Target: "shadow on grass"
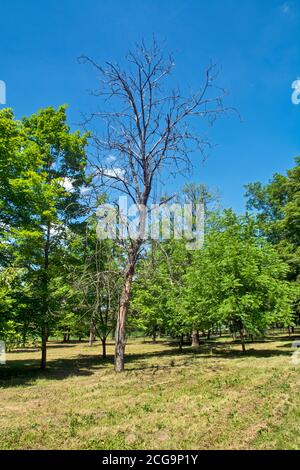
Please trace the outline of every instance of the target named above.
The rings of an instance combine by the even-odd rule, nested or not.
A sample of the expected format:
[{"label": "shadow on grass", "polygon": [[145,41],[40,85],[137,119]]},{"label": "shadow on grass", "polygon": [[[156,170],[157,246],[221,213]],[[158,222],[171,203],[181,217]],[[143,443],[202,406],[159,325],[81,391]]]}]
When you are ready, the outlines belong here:
[{"label": "shadow on grass", "polygon": [[55,380],[62,380],[74,376],[90,376],[97,370],[104,367],[109,363],[113,363],[113,357],[108,357],[107,359],[103,359],[99,356],[93,355],[79,355],[75,358],[61,358],[47,361],[47,366],[46,370],[40,370],[40,359],[35,359],[13,360],[4,366],[0,366],[0,387],[8,387],[24,385],[30,385],[38,379]]},{"label": "shadow on grass", "polygon": [[[278,345],[272,349],[267,348],[263,349],[257,349],[253,348],[254,342],[246,344],[247,351],[244,353],[236,349],[232,349],[231,345],[240,346],[238,341],[230,343],[226,342],[210,340],[203,343],[202,342],[198,350],[186,345],[181,352],[175,342],[160,342],[159,345],[164,345],[166,349],[159,351],[153,351],[131,354],[129,352],[126,358],[127,372],[132,372],[140,370],[147,370],[151,369],[155,370],[169,369],[175,367],[181,367],[190,363],[196,358],[211,358],[234,359],[254,357],[255,358],[265,358],[291,355],[290,351],[280,349],[287,348],[288,344]],[[0,366],[0,387],[9,387],[25,385],[30,385],[39,379],[56,380],[62,380],[74,376],[89,376],[95,373],[97,370],[109,367],[112,369],[114,359],[112,355],[108,355],[106,360],[97,355],[89,355],[79,354],[76,358],[60,358],[48,361],[47,365],[47,369],[43,371],[39,369],[40,363],[40,359],[33,359],[15,360],[11,361],[5,366]],[[167,364],[143,364],[143,362],[152,359],[169,358],[171,361]],[[69,347],[73,345],[64,344],[51,345],[47,347]],[[176,364],[175,358],[185,358],[184,364]],[[269,340],[256,342],[269,347]],[[291,338],[288,338],[289,344],[291,343]]]},{"label": "shadow on grass", "polygon": [[[168,365],[144,365],[138,362],[140,361],[148,359],[168,357],[171,358],[185,357],[189,360],[184,362],[184,366],[198,357],[201,358],[212,358],[233,359],[237,359],[253,357],[262,359],[271,357],[286,356],[291,355],[290,351],[283,351],[279,349],[258,349],[252,348],[250,343],[246,345],[247,349],[245,354],[240,350],[232,349],[228,346],[228,342],[223,345],[214,343],[209,344],[202,344],[198,349],[194,349],[191,347],[186,347],[180,352],[178,348],[173,348],[168,350],[138,354],[129,354],[126,359],[127,364],[134,363],[139,363],[137,367],[133,367],[126,370],[131,371],[155,368],[156,367],[160,369],[175,367],[171,363]],[[183,366],[180,363],[178,367]]]},{"label": "shadow on grass", "polygon": [[[13,350],[12,352],[13,354],[26,353],[36,352],[40,351],[40,348],[38,347],[31,347],[27,348],[18,348]],[[63,344],[51,344],[47,345],[47,349],[69,348],[77,346],[74,344],[70,344],[67,343]]]}]

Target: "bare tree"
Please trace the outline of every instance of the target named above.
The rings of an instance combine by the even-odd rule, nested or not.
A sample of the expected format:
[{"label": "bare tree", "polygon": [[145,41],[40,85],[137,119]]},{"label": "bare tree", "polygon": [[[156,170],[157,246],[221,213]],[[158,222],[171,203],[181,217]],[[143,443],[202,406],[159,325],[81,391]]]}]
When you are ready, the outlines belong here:
[{"label": "bare tree", "polygon": [[125,194],[138,207],[139,215],[138,235],[128,234],[129,239],[126,245],[126,265],[118,314],[115,341],[115,368],[117,372],[123,371],[126,340],[126,322],[135,267],[145,240],[146,218],[145,208],[149,207],[158,184],[176,173],[187,173],[191,170],[190,152],[197,150],[203,155],[210,142],[192,130],[192,118],[197,118],[211,125],[220,114],[224,114],[229,109],[224,107],[223,101],[226,91],[215,85],[217,74],[215,65],[210,65],[205,71],[201,88],[187,98],[177,89],[167,91],[162,87],[175,66],[172,56],[166,56],[154,39],[149,49],[143,42],[127,54],[125,67],[109,62],[102,66],[97,64],[92,58],[85,56],[81,57],[81,61],[90,63],[96,69],[100,82],[99,88],[91,93],[100,99],[104,109],[91,115],[85,121],[89,128],[96,119],[101,119],[100,132],[91,130],[97,155],[93,157],[92,161],[97,177],[101,178],[102,185]]},{"label": "bare tree", "polygon": [[[86,242],[89,245],[84,258],[81,275],[76,274],[76,280],[74,284],[74,289],[80,293],[79,306],[83,313],[83,318],[89,319],[89,327],[90,331],[89,344],[92,347],[97,336],[101,339],[102,347],[102,358],[106,359],[106,346],[107,338],[110,333],[115,327],[115,321],[119,303],[120,293],[120,273],[118,263],[118,258],[114,252],[113,242],[109,240],[98,240],[93,232],[90,237],[88,232]],[[92,223],[86,230],[92,229]]]}]

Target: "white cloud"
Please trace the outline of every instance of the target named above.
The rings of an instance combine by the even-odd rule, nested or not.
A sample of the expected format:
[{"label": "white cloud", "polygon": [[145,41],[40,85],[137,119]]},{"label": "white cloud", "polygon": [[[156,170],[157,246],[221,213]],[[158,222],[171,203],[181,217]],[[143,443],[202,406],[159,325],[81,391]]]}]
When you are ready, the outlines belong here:
[{"label": "white cloud", "polygon": [[124,179],[125,171],[124,169],[117,167],[114,167],[110,168],[103,168],[101,172],[102,175],[108,177],[115,177]]},{"label": "white cloud", "polygon": [[65,177],[60,183],[66,191],[72,191],[74,189],[73,184],[73,182],[71,178]]},{"label": "white cloud", "polygon": [[89,187],[82,187],[80,190],[81,194],[88,194],[86,193],[90,192],[91,188]]}]

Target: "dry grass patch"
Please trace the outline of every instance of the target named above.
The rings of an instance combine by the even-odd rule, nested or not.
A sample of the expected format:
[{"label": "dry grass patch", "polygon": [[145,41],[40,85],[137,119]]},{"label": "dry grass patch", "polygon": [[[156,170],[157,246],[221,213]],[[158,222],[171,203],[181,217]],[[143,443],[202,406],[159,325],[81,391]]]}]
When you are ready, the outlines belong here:
[{"label": "dry grass patch", "polygon": [[0,419],[0,445],[2,449],[213,449],[296,448],[300,447],[299,427],[300,403],[299,393],[300,369],[290,364],[292,337],[274,337],[265,342],[250,344],[248,353],[242,356],[239,346],[226,342],[221,338],[203,346],[196,352],[186,346],[181,354],[174,345],[161,341],[154,345],[149,342],[131,340],[127,348],[128,358],[126,372],[116,375],[112,369],[113,344],[108,345],[109,360],[103,361],[100,357],[100,344],[91,348],[85,343],[65,345],[57,343],[49,343],[49,369],[43,373],[38,370],[39,351],[21,351],[8,354],[8,364],[0,369],[1,402]]}]

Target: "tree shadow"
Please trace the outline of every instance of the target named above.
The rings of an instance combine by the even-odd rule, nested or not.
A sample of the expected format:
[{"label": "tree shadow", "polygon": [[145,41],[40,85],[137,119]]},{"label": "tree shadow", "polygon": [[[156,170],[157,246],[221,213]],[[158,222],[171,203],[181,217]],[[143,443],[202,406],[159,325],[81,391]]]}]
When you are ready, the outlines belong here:
[{"label": "tree shadow", "polygon": [[269,337],[267,336],[268,341],[273,341],[271,342],[278,341],[292,341],[298,339],[300,339],[299,332],[298,334],[294,333],[295,334],[287,335],[275,336]]},{"label": "tree shadow", "polygon": [[9,351],[11,355],[12,354],[26,353],[39,352],[40,350],[40,348],[38,347],[30,347],[26,348],[22,348],[14,349],[13,351]]},{"label": "tree shadow", "polygon": [[[126,372],[131,372],[145,370],[166,370],[175,367],[182,367],[191,363],[197,358],[210,358],[237,359],[253,357],[262,359],[277,356],[289,356],[291,352],[283,349],[288,347],[288,344],[278,345],[271,349],[267,347],[271,343],[259,341],[266,347],[262,349],[256,349],[250,346],[254,343],[246,343],[246,353],[232,347],[232,343],[236,346],[240,343],[216,342],[212,340],[201,344],[199,348],[195,349],[190,346],[185,346],[182,351],[179,351],[178,346],[173,343],[168,341],[158,343],[166,347],[166,349],[139,353],[128,353],[126,357]],[[0,366],[0,387],[5,388],[23,385],[30,385],[39,379],[56,380],[62,380],[72,376],[87,377],[92,375],[99,370],[106,368],[110,366],[112,371],[114,359],[113,355],[109,355],[104,359],[97,355],[80,354],[72,358],[67,358],[49,359],[47,363],[47,369],[43,371],[39,369],[40,363],[40,359],[18,359],[9,361],[9,364]],[[166,364],[143,364],[144,361],[162,358],[168,358],[171,360]],[[178,359],[185,359],[179,362]]]},{"label": "tree shadow", "polygon": [[[42,351],[40,347],[27,347],[25,348],[18,348],[11,351],[10,352],[11,355],[22,353],[29,353]],[[70,347],[68,348],[74,347],[77,345],[75,344],[61,343],[63,344],[47,344],[47,350],[50,349],[56,349],[65,348]]]},{"label": "tree shadow", "polygon": [[[256,349],[251,347],[252,342],[246,344],[246,351],[244,354],[242,350],[232,349],[229,344],[225,342],[221,343],[216,343],[212,341],[206,343],[202,343],[199,348],[195,349],[191,347],[186,347],[181,351],[175,347],[161,351],[152,351],[127,355],[126,360],[126,364],[137,363],[137,367],[130,367],[129,371],[148,369],[166,369],[174,367],[174,358],[186,358],[183,364],[176,364],[176,367],[181,367],[188,363],[192,363],[195,358],[212,358],[233,359],[237,359],[253,357],[262,359],[265,358],[281,356],[289,356],[291,352],[275,348],[271,349],[266,348],[262,349]],[[170,365],[154,365],[156,364],[149,365],[138,363],[141,361],[156,358],[158,359],[164,357],[169,357],[171,360]],[[238,342],[234,343],[230,343],[236,346],[240,344]]]},{"label": "tree shadow", "polygon": [[290,351],[283,351],[279,349],[257,349],[248,347],[245,353],[241,350],[231,349],[233,348],[213,345],[203,345],[196,349],[189,347],[185,348],[180,352],[177,348],[161,351],[152,351],[144,353],[128,354],[126,359],[128,363],[158,357],[156,358],[165,357],[183,357],[185,356],[193,358],[199,357],[206,358],[210,357],[228,359],[239,359],[245,357],[267,358],[274,356],[285,356],[290,355]]},{"label": "tree shadow", "polygon": [[300,338],[296,339],[296,338],[294,339],[289,340],[286,344],[279,345],[278,348],[289,348],[293,350],[293,349],[299,348],[299,346],[298,346],[295,348],[296,347],[292,347],[293,342],[296,341],[300,344]]},{"label": "tree shadow", "polygon": [[40,369],[40,359],[21,360],[9,361],[9,364],[0,366],[0,387],[4,388],[23,385],[30,385],[34,382],[40,379],[55,380],[62,380],[74,376],[90,376],[97,370],[106,367],[108,363],[113,363],[113,356],[104,359],[96,355],[79,355],[74,358],[60,358],[47,361],[47,367],[44,371]]}]

